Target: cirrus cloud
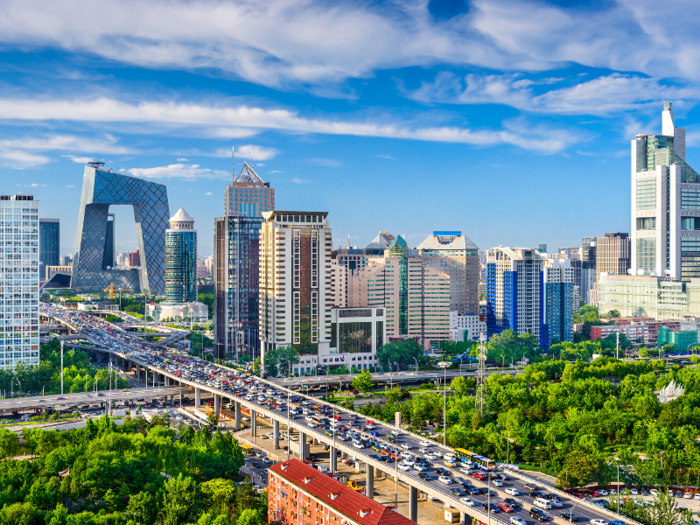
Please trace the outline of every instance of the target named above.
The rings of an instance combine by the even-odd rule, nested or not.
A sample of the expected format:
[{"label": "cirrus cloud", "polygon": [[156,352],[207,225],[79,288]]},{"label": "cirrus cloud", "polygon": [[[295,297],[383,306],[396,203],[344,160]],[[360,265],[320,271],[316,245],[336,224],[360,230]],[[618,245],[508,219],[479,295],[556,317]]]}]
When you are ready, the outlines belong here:
[{"label": "cirrus cloud", "polygon": [[201,178],[210,179],[228,179],[231,174],[225,171],[203,168],[199,165],[195,164],[188,165],[184,164],[172,164],[167,166],[147,168],[131,168],[126,171],[132,175],[148,179],[161,179],[180,178],[188,180],[196,180]]}]

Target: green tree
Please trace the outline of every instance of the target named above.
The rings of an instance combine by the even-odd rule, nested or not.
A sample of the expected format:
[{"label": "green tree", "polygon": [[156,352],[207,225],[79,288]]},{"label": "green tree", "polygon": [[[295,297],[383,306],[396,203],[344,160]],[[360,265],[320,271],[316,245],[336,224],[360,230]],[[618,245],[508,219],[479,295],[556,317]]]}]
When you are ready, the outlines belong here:
[{"label": "green tree", "polygon": [[372,374],[367,370],[363,370],[360,374],[353,379],[352,383],[352,387],[356,390],[363,393],[373,391],[374,385],[372,378]]},{"label": "green tree", "polygon": [[126,509],[126,513],[129,519],[129,525],[154,525],[158,517],[159,504],[151,493],[147,492],[140,492],[130,498]]},{"label": "green tree", "polygon": [[165,482],[162,506],[163,520],[164,525],[183,525],[188,523],[194,519],[199,509],[200,499],[198,493],[198,487],[193,479],[181,474]]},{"label": "green tree", "polygon": [[283,346],[265,352],[264,361],[264,366],[266,374],[272,377],[285,376],[289,376],[294,365],[299,363],[299,359],[296,348],[290,346]]},{"label": "green tree", "polygon": [[465,396],[472,390],[476,387],[476,381],[473,377],[467,376],[458,376],[453,378],[450,384],[450,387],[453,393],[458,396]]}]

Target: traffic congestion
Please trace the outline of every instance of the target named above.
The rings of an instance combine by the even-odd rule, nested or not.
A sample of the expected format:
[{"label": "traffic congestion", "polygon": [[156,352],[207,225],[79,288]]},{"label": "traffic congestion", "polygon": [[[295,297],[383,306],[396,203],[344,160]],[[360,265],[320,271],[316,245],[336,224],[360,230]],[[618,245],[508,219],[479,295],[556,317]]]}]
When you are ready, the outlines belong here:
[{"label": "traffic congestion", "polygon": [[542,484],[536,484],[514,473],[506,473],[490,460],[477,455],[453,450],[397,428],[290,390],[283,389],[271,382],[253,376],[246,372],[227,369],[196,357],[164,351],[89,313],[69,309],[51,304],[41,303],[42,312],[71,325],[95,344],[109,351],[148,365],[160,373],[165,373],[193,386],[206,389],[230,398],[253,410],[265,410],[282,423],[298,429],[310,437],[335,446],[353,455],[356,461],[368,461],[382,465],[381,470],[408,482],[414,478],[419,485],[427,485],[445,501],[457,507],[471,508],[490,516],[492,523],[508,523],[512,525],[525,525],[550,522],[556,517],[572,522],[589,523],[596,525],[626,525],[624,521],[607,519],[604,511],[599,511],[574,497],[561,497]]}]

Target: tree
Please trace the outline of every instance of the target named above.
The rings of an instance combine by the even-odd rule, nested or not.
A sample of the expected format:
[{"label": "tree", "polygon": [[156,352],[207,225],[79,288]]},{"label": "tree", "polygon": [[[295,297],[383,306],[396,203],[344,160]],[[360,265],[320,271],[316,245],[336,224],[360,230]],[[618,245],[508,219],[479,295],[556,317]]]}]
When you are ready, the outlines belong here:
[{"label": "tree", "polygon": [[190,477],[184,477],[181,473],[177,478],[172,478],[166,482],[162,505],[163,519],[164,525],[183,525],[192,521],[196,515],[199,506],[198,489],[194,480]]},{"label": "tree", "polygon": [[264,362],[264,369],[268,376],[276,377],[281,376],[286,376],[290,375],[293,365],[298,364],[299,360],[296,349],[291,346],[284,346],[265,351]]},{"label": "tree", "polygon": [[476,380],[472,377],[458,376],[453,378],[450,384],[450,388],[455,395],[462,396],[468,395],[469,391],[474,389],[476,386]]},{"label": "tree", "polygon": [[602,317],[611,318],[620,318],[621,316],[620,312],[617,310],[610,310],[607,314]]},{"label": "tree", "polygon": [[352,383],[352,387],[357,390],[364,393],[366,392],[370,392],[374,389],[374,384],[372,380],[372,374],[367,370],[363,370],[360,374],[353,379]]},{"label": "tree", "polygon": [[216,413],[216,412],[212,411],[207,417],[207,423],[210,428],[218,428],[219,422],[219,417]]},{"label": "tree", "polygon": [[0,431],[0,456],[4,459],[14,457],[18,451],[19,445],[19,436],[15,432],[2,428]]}]

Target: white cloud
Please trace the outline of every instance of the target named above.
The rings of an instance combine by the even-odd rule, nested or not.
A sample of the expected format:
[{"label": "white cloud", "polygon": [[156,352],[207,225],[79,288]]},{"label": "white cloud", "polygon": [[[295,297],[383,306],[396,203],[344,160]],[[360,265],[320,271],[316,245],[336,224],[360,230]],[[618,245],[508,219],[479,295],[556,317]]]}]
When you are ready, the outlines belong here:
[{"label": "white cloud", "polygon": [[132,168],[127,171],[134,176],[150,179],[175,178],[180,178],[188,180],[196,180],[201,178],[212,179],[226,179],[231,176],[227,171],[214,170],[203,168],[196,164],[189,165],[181,164],[172,164],[167,166],[148,168]]},{"label": "white cloud", "polygon": [[66,188],[73,188],[76,186],[74,185],[67,185]]},{"label": "white cloud", "polygon": [[77,157],[73,155],[62,155],[62,157],[67,158],[72,161],[79,164],[86,164],[93,161],[93,157]]},{"label": "white cloud", "polygon": [[177,158],[177,161],[180,162],[187,162],[190,160],[186,158]]},{"label": "white cloud", "polygon": [[211,192],[207,192],[206,194],[205,192],[205,195],[210,196],[213,194]]},{"label": "white cloud", "polygon": [[342,166],[342,162],[334,159],[320,158],[312,158],[307,160],[308,162],[319,166],[337,168]]},{"label": "white cloud", "polygon": [[51,160],[45,156],[32,154],[23,151],[14,149],[7,149],[0,147],[0,166],[16,169],[22,169],[30,167],[39,166],[47,163]]},{"label": "white cloud", "polygon": [[312,181],[298,178],[294,178],[290,181],[296,184],[302,184],[311,182]]},{"label": "white cloud", "polygon": [[46,184],[43,184],[33,183],[29,186],[34,187],[46,187]]},{"label": "white cloud", "polygon": [[[55,150],[89,152],[99,152],[119,154],[130,153],[130,149],[116,145],[117,139],[110,135],[105,135],[105,140],[99,140],[68,135],[47,135],[39,137],[27,137],[15,139],[0,139],[0,160],[4,160],[3,165],[19,169],[42,165],[51,161],[48,157],[27,152],[31,151],[48,151]],[[63,155],[75,162],[81,162],[91,160],[87,157],[79,157],[72,155]]]},{"label": "white cloud", "polygon": [[[349,121],[305,118],[292,111],[284,109],[266,109],[241,105],[235,106],[153,102],[132,104],[109,98],[101,97],[89,100],[0,99],[0,118],[24,121],[60,120],[93,123],[116,122],[143,123],[184,127],[188,129],[224,125],[231,123],[252,128],[294,132],[391,138],[437,142],[459,143],[482,146],[512,144],[526,149],[550,153],[555,152],[581,140],[571,132],[549,128],[543,136],[537,136],[529,129],[520,136],[507,127],[501,130],[476,130],[455,126],[438,126],[427,127],[404,122],[375,122],[365,119],[361,121]],[[256,146],[262,154],[269,156],[277,153],[275,149]],[[224,156],[225,149],[217,152],[215,156]],[[112,150],[127,151],[113,145]]]},{"label": "white cloud", "polygon": [[[279,151],[274,148],[269,148],[256,145],[245,145],[243,146],[235,147],[235,157],[262,161],[269,160],[273,158],[279,154]],[[222,148],[216,150],[213,156],[224,158],[230,158],[232,153],[230,149]]]},{"label": "white cloud", "polygon": [[268,174],[272,174],[283,173],[283,171],[277,170],[273,170],[269,172],[268,173]]},{"label": "white cloud", "polygon": [[397,160],[392,155],[388,154],[376,154],[375,157],[390,160]]}]

